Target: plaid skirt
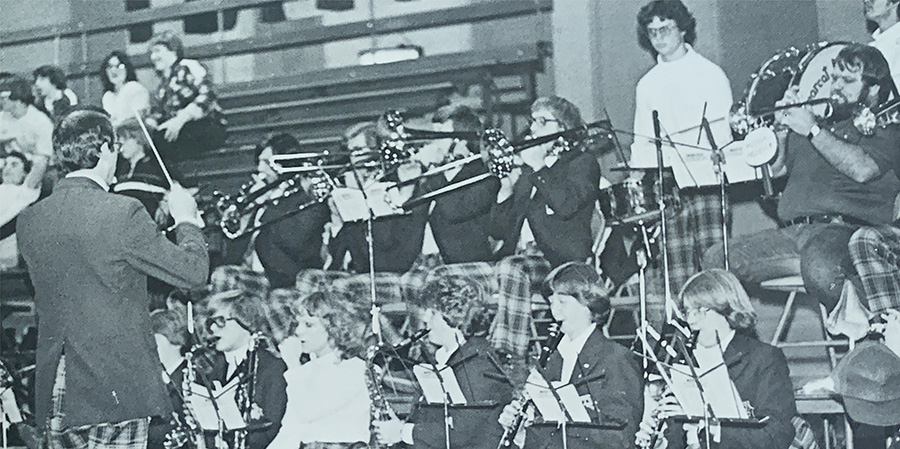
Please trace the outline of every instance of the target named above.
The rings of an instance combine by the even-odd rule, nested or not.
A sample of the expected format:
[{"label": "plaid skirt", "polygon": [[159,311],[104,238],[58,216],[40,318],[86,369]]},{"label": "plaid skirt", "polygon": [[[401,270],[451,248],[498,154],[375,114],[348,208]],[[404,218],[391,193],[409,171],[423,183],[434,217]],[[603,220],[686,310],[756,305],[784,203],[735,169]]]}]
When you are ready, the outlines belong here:
[{"label": "plaid skirt", "polygon": [[104,423],[70,428],[64,425],[65,416],[62,410],[63,399],[65,395],[66,383],[65,355],[62,355],[59,361],[52,393],[52,413],[47,426],[47,446],[52,449],[146,449],[150,417],[114,423]]}]

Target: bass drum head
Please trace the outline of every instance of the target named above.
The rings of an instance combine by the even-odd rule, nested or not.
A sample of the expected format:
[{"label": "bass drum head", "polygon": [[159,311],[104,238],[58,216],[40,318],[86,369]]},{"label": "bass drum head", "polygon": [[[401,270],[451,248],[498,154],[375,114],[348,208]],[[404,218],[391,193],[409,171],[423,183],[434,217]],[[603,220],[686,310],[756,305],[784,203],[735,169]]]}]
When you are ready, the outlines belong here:
[{"label": "bass drum head", "polygon": [[[833,70],[833,60],[847,44],[840,42],[826,42],[807,46],[801,49],[793,48],[779,53],[766,61],[754,76],[747,91],[746,98],[747,111],[750,117],[757,117],[760,110],[771,108],[782,98],[789,87],[795,85],[799,87],[800,98],[804,101],[812,99],[829,97],[831,88],[831,74]],[[760,123],[755,123],[754,127],[773,124],[773,115],[759,117]],[[824,117],[828,106],[823,104],[812,107],[815,114]]]},{"label": "bass drum head", "polygon": [[[834,71],[834,61],[840,51],[847,46],[843,43],[830,43],[806,55],[801,62],[801,71],[792,83],[798,86],[801,101],[806,101],[823,98],[829,98],[831,94],[831,76]],[[829,104],[820,104],[809,107],[817,117],[825,117],[829,115]]]}]

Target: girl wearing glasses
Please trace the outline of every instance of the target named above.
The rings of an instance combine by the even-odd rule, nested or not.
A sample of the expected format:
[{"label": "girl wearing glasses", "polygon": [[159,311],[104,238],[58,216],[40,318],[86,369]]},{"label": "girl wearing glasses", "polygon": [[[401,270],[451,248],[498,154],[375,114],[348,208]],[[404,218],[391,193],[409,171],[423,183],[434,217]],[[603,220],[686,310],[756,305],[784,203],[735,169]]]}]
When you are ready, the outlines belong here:
[{"label": "girl wearing glasses", "polygon": [[[640,369],[634,357],[627,349],[604,336],[600,324],[605,322],[610,310],[609,299],[594,268],[584,263],[567,263],[556,268],[547,277],[543,285],[544,293],[550,304],[551,313],[558,322],[562,336],[556,349],[549,355],[545,367],[539,369],[544,378],[556,387],[573,384],[590,418],[590,424],[579,425],[569,422],[564,430],[560,425],[544,425],[528,427],[515,438],[518,445],[524,436],[524,448],[629,448],[643,409]],[[501,425],[508,427],[523,405],[517,400],[507,406],[500,418]],[[614,425],[618,428],[600,428],[592,425]]]},{"label": "girl wearing glasses", "polygon": [[148,90],[141,84],[137,80],[135,69],[127,55],[121,51],[113,51],[106,58],[99,72],[104,91],[102,98],[103,109],[110,115],[111,122],[116,126],[128,118],[133,118],[136,110],[143,116],[150,110],[150,95]]},{"label": "girl wearing glasses", "polygon": [[344,449],[354,447],[366,447],[370,439],[370,401],[366,378],[366,363],[360,358],[365,348],[365,337],[368,331],[366,317],[344,296],[334,293],[317,292],[297,303],[294,290],[279,289],[272,292],[282,296],[281,304],[274,307],[281,309],[281,323],[272,327],[283,329],[276,337],[281,356],[288,368],[284,375],[287,387],[287,409],[281,422],[280,431],[267,449]]},{"label": "girl wearing glasses", "polygon": [[[761,448],[786,449],[792,443],[795,431],[791,420],[796,413],[793,389],[785,356],[781,350],[759,341],[755,333],[756,314],[747,294],[736,277],[727,270],[713,269],[694,274],[683,287],[680,296],[686,319],[692,331],[698,333],[696,346],[693,351],[698,365],[698,372],[706,372],[723,362],[742,402],[742,406],[756,419],[769,418],[763,425],[742,427],[722,425],[719,448]],[[656,447],[680,448],[691,447],[703,447],[705,436],[698,434],[697,425],[667,422],[664,437],[657,440]],[[672,394],[667,394],[652,408],[643,421],[637,440],[646,444],[650,440],[648,416],[657,414],[663,419],[675,415],[683,415],[684,411]]]}]

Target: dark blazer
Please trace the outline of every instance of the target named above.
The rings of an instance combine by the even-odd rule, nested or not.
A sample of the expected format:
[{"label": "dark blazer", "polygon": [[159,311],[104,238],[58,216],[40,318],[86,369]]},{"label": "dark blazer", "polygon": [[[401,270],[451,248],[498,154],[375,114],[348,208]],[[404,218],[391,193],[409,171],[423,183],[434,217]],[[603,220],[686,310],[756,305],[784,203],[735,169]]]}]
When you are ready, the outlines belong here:
[{"label": "dark blazer", "polygon": [[[427,220],[427,208],[415,208],[410,214],[379,218],[373,221],[372,226],[375,272],[383,272],[404,273],[409,270],[421,253],[425,224]],[[329,251],[336,269],[340,268],[346,253],[350,254],[349,270],[356,273],[369,273],[368,247],[366,236],[366,221],[346,222],[329,244]]]},{"label": "dark blazer", "polygon": [[[569,261],[585,261],[590,258],[593,241],[590,224],[599,192],[600,168],[596,158],[590,153],[573,150],[562,154],[554,165],[534,172],[527,166],[514,186],[512,196],[501,203],[495,204],[491,213],[491,233],[494,238],[505,240],[499,256],[507,256],[515,252],[523,222],[527,218],[538,247],[553,267]],[[531,194],[533,186],[537,191],[532,199]]]},{"label": "dark blazer", "polygon": [[[757,418],[770,417],[765,425],[758,428],[751,428],[722,425],[721,444],[713,446],[722,449],[752,449],[759,448],[788,449],[796,433],[790,419],[797,414],[795,400],[787,363],[782,350],[762,342],[755,338],[740,332],[735,334],[724,353],[724,360],[729,374],[743,401],[752,407]],[[669,442],[669,448],[682,448],[686,446],[681,426],[671,422],[666,436]]]},{"label": "dark blazer", "polygon": [[324,225],[330,220],[330,213],[327,205],[323,202],[312,204],[301,211],[280,219],[309,203],[311,196],[299,192],[278,202],[278,204],[267,207],[261,217],[262,228],[255,240],[255,249],[272,288],[294,287],[297,272],[303,269],[322,269],[323,263],[321,254]]},{"label": "dark blazer", "polygon": [[[444,263],[460,263],[480,261],[492,261],[494,257],[489,238],[490,213],[499,189],[499,179],[492,177],[485,180],[461,188],[438,197],[430,204],[434,205],[429,217],[429,222]],[[443,175],[434,176],[426,180],[423,187],[423,193],[431,192],[446,186],[487,172],[483,162],[477,160],[465,165],[449,183]],[[423,205],[424,209],[430,205]]]},{"label": "dark blazer", "polygon": [[[450,414],[453,425],[450,432],[451,446],[455,448],[474,448],[495,449],[504,431],[497,421],[503,407],[511,401],[512,386],[504,381],[501,373],[490,359],[489,354],[493,355],[493,350],[487,341],[481,338],[473,338],[459,348],[449,359],[447,365],[451,366],[468,404],[473,404],[490,402],[494,405],[484,407],[450,408]],[[415,423],[413,430],[413,440],[417,448],[445,449],[444,407],[440,404],[428,405],[421,401],[410,419]]]},{"label": "dark blazer", "polygon": [[[568,426],[566,430],[567,440],[569,449],[589,448],[594,449],[617,448],[631,448],[643,411],[643,394],[640,368],[633,355],[625,347],[606,338],[598,327],[588,338],[578,357],[571,380],[580,396],[590,398],[594,406],[593,410],[587,409],[593,423],[625,423],[622,429],[602,429],[574,426]],[[556,426],[532,426],[527,428],[525,449],[538,448],[542,449],[563,447],[561,429]],[[562,358],[557,351],[549,356],[546,368],[542,371],[547,381],[559,381],[562,367]],[[579,385],[582,380],[588,380]]]},{"label": "dark blazer", "polygon": [[41,426],[50,412],[52,388],[60,355],[66,354],[66,394],[63,409],[68,427],[115,422],[151,416],[167,416],[171,408],[160,373],[160,364],[150,326],[147,281],[149,275],[177,287],[190,288],[202,286],[208,278],[208,256],[201,230],[192,224],[181,224],[175,229],[177,245],[166,239],[158,230],[141,203],[131,198],[106,192],[95,182],[86,178],[74,177],[59,180],[50,196],[23,211],[18,218],[17,234],[21,252],[28,266],[34,287],[34,298],[39,327],[36,375],[36,407],[38,422]]},{"label": "dark blazer", "polygon": [[[286,366],[282,360],[267,350],[261,348],[258,352],[258,361],[256,375],[254,382],[254,396],[253,401],[262,411],[262,420],[272,424],[264,429],[249,432],[247,439],[247,448],[266,448],[278,433],[286,408],[286,382],[284,378]],[[233,374],[226,378],[227,366],[224,356],[217,351],[212,357],[212,368],[207,379],[218,380],[225,386],[235,376],[244,376],[248,371],[248,359],[241,363]],[[207,448],[214,442],[212,435],[207,435]],[[228,437],[229,444],[233,439]],[[244,388],[249,384],[244,383]],[[238,406],[243,407],[239,402]]]}]

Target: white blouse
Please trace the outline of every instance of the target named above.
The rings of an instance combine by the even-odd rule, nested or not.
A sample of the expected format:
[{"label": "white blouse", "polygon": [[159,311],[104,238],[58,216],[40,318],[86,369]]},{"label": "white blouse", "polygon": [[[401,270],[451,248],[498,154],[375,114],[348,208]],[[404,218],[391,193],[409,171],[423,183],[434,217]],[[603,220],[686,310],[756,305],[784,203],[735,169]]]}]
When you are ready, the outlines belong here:
[{"label": "white blouse", "polygon": [[126,119],[134,117],[135,109],[145,115],[150,110],[150,95],[148,90],[137,81],[129,81],[122,86],[118,93],[111,91],[107,91],[103,94],[102,101],[102,105],[105,111],[110,114],[111,120],[114,125],[117,125]]},{"label": "white blouse", "polygon": [[341,361],[333,352],[285,372],[287,399],[286,409],[279,432],[267,449],[297,449],[301,443],[320,442],[368,442],[370,438],[370,400],[366,380],[365,362],[357,357]]}]

